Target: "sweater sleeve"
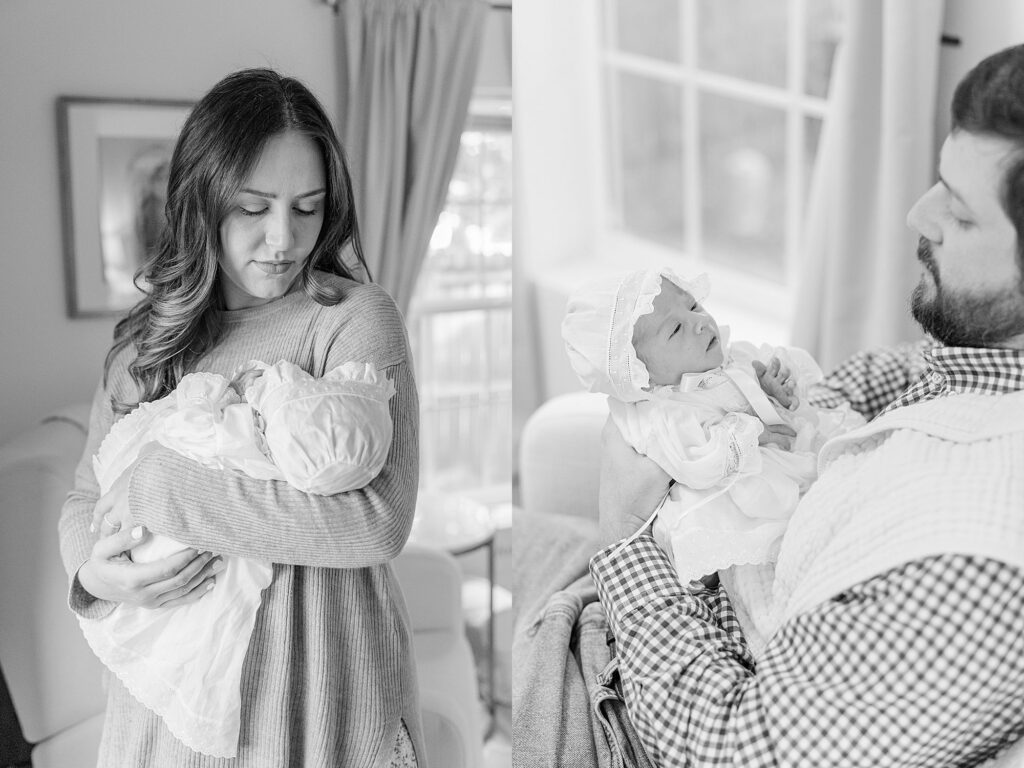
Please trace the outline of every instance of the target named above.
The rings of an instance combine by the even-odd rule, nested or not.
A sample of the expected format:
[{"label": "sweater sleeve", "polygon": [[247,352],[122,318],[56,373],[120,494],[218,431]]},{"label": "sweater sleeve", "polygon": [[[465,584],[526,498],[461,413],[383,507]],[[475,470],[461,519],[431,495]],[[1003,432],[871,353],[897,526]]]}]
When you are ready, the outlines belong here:
[{"label": "sweater sleeve", "polygon": [[75,612],[88,618],[99,618],[112,611],[116,604],[96,599],[87,593],[78,582],[77,574],[82,565],[89,559],[96,537],[89,529],[94,509],[99,496],[99,488],[93,468],[92,458],[113,423],[113,413],[108,394],[102,385],[97,387],[92,403],[88,433],[84,450],[75,472],[73,486],[62,507],[58,528],[61,558],[69,578],[69,605]]},{"label": "sweater sleeve", "polygon": [[405,544],[412,522],[418,479],[418,400],[410,364],[406,359],[385,369],[397,392],[388,404],[395,434],[383,469],[366,487],[326,497],[301,492],[283,481],[252,479],[240,473],[210,469],[162,448],[140,460],[131,476],[129,502],[134,519],[154,531],[203,550],[297,565],[343,568],[365,567],[393,559]]},{"label": "sweater sleeve", "polygon": [[[387,404],[394,432],[382,469],[365,487],[331,495],[318,495],[300,491],[283,480],[258,480],[240,473],[209,469],[165,449],[145,456],[136,464],[129,481],[129,504],[134,520],[153,531],[202,550],[292,565],[337,568],[362,568],[392,560],[404,546],[411,528],[418,483],[418,401],[404,321],[390,297],[377,286],[369,285],[346,296],[338,305],[316,307],[312,312],[279,317],[274,326],[289,335],[292,361],[317,378],[348,361],[370,363],[393,383],[396,392]],[[235,365],[234,357],[278,357],[280,352],[268,352],[260,335],[268,330],[261,325],[259,330],[236,334],[230,360],[218,365]]]}]

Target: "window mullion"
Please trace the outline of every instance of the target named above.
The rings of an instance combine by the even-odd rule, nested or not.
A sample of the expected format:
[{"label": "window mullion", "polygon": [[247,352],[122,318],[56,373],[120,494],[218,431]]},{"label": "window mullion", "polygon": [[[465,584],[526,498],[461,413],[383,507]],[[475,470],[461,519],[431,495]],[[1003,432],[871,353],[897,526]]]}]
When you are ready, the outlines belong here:
[{"label": "window mullion", "polygon": [[786,219],[784,233],[784,266],[785,284],[792,285],[795,275],[802,227],[803,175],[804,116],[801,104],[805,88],[804,75],[806,68],[806,0],[788,0],[787,90],[788,94],[785,164],[786,168],[785,203]]},{"label": "window mullion", "polygon": [[682,85],[683,117],[682,121],[683,139],[682,160],[683,164],[684,218],[686,225],[686,234],[685,238],[687,255],[690,259],[700,260],[702,235],[700,196],[701,182],[699,139],[699,102],[695,79],[697,72],[697,11],[696,0],[683,0],[680,25],[682,61],[684,77]]}]

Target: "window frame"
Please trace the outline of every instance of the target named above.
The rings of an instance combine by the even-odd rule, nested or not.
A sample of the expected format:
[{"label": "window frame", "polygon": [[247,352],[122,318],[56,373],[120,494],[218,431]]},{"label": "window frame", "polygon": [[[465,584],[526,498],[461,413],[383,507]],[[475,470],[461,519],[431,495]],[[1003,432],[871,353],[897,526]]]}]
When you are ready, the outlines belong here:
[{"label": "window frame", "polygon": [[[514,281],[510,275],[509,282],[510,291],[504,296],[481,296],[446,298],[424,298],[415,294],[410,304],[407,322],[409,333],[414,345],[413,352],[414,360],[423,360],[423,345],[428,342],[429,330],[424,318],[453,313],[507,311],[512,313],[513,301],[511,287]],[[513,130],[511,93],[504,89],[478,89],[471,102],[462,131],[493,131],[507,133],[511,140]],[[493,382],[502,380],[494,372],[494,357],[485,353],[484,360],[486,385],[477,392],[461,394],[460,406],[472,409],[484,401],[500,399],[502,387],[494,387]],[[458,493],[479,497],[488,503],[509,503],[512,497],[512,466],[510,457],[509,474],[507,479],[489,484],[456,489]],[[508,415],[511,435],[511,411],[514,371],[510,371],[507,400]],[[421,384],[421,424],[429,409],[422,396],[431,390],[424,380]],[[422,476],[426,468],[421,466],[421,487],[428,490],[449,490],[432,485],[429,479]],[[439,397],[434,405],[437,412],[454,407]],[[488,326],[495,320],[488,314],[484,322]],[[508,200],[508,206],[514,206],[514,196]],[[491,332],[485,331],[485,339]]]},{"label": "window frame", "polygon": [[[795,296],[807,201],[804,155],[808,117],[821,120],[824,127],[829,100],[806,93],[807,0],[788,0],[786,33],[788,48],[785,85],[770,85],[698,68],[697,0],[680,0],[679,34],[681,61],[671,62],[617,49],[615,13],[617,0],[603,0],[599,13],[597,52],[600,85],[602,144],[607,159],[601,170],[605,228],[601,238],[605,255],[612,260],[616,253],[629,253],[631,262],[642,268],[668,264],[688,273],[707,272],[713,279],[713,306],[746,313],[751,321],[761,317],[767,324],[770,336],[788,339]],[[723,96],[749,104],[779,109],[785,114],[785,166],[782,282],[746,273],[733,266],[717,263],[702,257],[703,221],[701,206],[700,95]],[[618,120],[612,119],[617,110],[617,74],[627,73],[681,89],[682,104],[682,163],[684,242],[682,250],[652,241],[626,229],[623,217],[624,206]]]}]

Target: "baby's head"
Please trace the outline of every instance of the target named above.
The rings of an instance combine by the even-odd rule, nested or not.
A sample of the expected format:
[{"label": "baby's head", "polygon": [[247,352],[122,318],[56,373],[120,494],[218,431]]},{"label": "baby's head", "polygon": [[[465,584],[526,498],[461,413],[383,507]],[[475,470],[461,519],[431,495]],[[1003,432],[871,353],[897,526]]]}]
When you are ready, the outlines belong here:
[{"label": "baby's head", "polygon": [[637,318],[633,328],[632,342],[637,357],[647,368],[650,385],[673,385],[678,383],[684,374],[705,372],[722,365],[724,357],[718,326],[691,292],[668,279],[662,279],[660,293],[654,297],[652,311]]},{"label": "baby's head", "polygon": [[570,298],[562,325],[562,331],[571,365],[589,391],[606,393],[624,401],[648,400],[653,386],[678,384],[684,374],[703,372],[721,365],[724,357],[719,330],[715,322],[698,303],[708,294],[708,281],[705,274],[686,282],[668,269],[635,271],[623,276],[591,282],[578,289]]}]

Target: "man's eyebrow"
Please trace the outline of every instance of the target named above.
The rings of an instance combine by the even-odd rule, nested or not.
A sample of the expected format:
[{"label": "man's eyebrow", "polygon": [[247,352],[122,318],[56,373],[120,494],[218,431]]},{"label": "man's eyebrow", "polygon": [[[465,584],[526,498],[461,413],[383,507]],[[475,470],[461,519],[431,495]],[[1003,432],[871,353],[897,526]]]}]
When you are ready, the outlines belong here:
[{"label": "man's eyebrow", "polygon": [[[240,191],[242,192],[269,199],[277,199],[277,194],[273,193],[260,191],[250,188],[244,188]],[[326,188],[319,188],[299,195],[294,199],[302,199],[322,194],[326,192]]]},{"label": "man's eyebrow", "polygon": [[971,208],[967,203],[962,195],[944,178],[940,171],[939,175],[939,179],[942,184],[953,197],[965,208],[971,213]]}]

